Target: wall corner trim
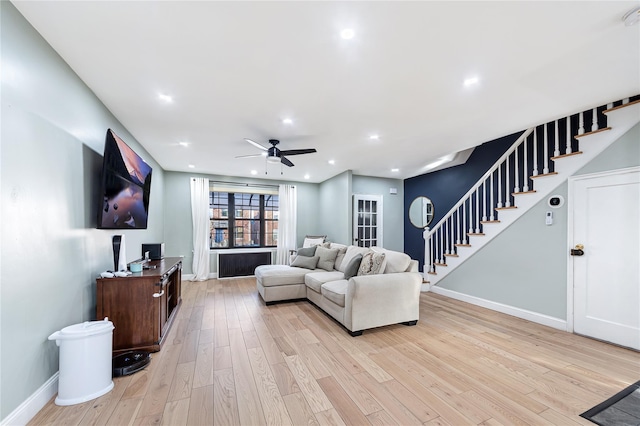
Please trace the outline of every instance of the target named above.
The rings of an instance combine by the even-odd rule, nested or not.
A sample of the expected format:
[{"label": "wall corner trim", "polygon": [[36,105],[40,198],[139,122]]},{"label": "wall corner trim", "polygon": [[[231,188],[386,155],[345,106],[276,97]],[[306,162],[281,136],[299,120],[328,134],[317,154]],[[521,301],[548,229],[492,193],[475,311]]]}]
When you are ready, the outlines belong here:
[{"label": "wall corner trim", "polygon": [[0,422],[0,426],[8,426],[25,425],[34,418],[37,413],[50,401],[52,397],[56,395],[58,388],[59,372],[57,372],[50,378],[39,388],[4,419]]},{"label": "wall corner trim", "polygon": [[438,294],[475,305],[487,308],[492,310],[510,315],[559,330],[567,331],[567,322],[564,320],[535,312],[511,306],[469,295],[450,290],[435,285],[430,287],[429,291]]}]

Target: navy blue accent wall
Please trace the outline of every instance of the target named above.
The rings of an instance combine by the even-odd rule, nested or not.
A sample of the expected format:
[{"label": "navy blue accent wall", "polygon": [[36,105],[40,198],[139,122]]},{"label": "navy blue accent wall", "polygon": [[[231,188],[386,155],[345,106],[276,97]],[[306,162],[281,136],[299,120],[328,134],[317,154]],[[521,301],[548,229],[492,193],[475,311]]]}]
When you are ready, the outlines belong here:
[{"label": "navy blue accent wall", "polygon": [[417,196],[426,196],[434,203],[435,215],[431,225],[435,225],[440,220],[515,141],[523,132],[519,132],[483,144],[475,148],[465,164],[426,174],[404,180],[404,251],[414,259],[419,261],[421,271],[424,260],[424,242],[422,229],[416,228],[409,222],[408,211],[411,203]]}]

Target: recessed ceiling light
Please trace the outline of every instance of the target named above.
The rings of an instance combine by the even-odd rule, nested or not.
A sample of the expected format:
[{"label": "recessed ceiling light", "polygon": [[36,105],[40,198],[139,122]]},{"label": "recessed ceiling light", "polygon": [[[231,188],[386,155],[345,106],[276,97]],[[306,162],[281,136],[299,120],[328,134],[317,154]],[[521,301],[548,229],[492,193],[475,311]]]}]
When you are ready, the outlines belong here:
[{"label": "recessed ceiling light", "polygon": [[195,165],[191,164],[189,164],[188,167],[193,169],[194,167],[195,169]]},{"label": "recessed ceiling light", "polygon": [[305,174],[304,177],[304,179],[309,179],[310,177],[310,175],[309,174]]},{"label": "recessed ceiling light", "polygon": [[463,83],[465,87],[469,87],[478,83],[479,82],[479,78],[475,76],[473,77],[472,77],[465,79]]},{"label": "recessed ceiling light", "polygon": [[355,32],[354,30],[350,28],[345,28],[347,29],[343,29],[340,34],[342,38],[348,40],[353,38],[355,34]]},{"label": "recessed ceiling light", "polygon": [[293,123],[293,120],[290,118],[284,118],[282,121],[283,124],[287,124],[288,125]]},{"label": "recessed ceiling light", "polygon": [[335,160],[331,159],[332,160],[328,160],[328,164],[333,165],[335,165]]},{"label": "recessed ceiling light", "polygon": [[158,98],[163,101],[169,103],[171,103],[173,100],[173,98],[169,95],[164,94],[160,93],[159,95],[158,93]]},{"label": "recessed ceiling light", "polygon": [[392,167],[391,172],[398,172],[401,170],[398,168],[393,168]]},{"label": "recessed ceiling light", "polygon": [[251,170],[251,175],[257,175],[257,171],[255,170]]},{"label": "recessed ceiling light", "polygon": [[179,145],[184,147],[188,147],[189,146],[189,142],[183,141],[178,142]]},{"label": "recessed ceiling light", "polygon": [[377,134],[372,134],[370,137],[371,140],[379,140],[380,136]]}]

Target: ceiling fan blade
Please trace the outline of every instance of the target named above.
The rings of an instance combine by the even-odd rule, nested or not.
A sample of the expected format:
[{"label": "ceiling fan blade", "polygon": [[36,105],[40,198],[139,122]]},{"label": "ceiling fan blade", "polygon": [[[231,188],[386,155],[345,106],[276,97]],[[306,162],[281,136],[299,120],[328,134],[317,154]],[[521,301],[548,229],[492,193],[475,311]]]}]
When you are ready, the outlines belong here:
[{"label": "ceiling fan blade", "polygon": [[315,153],[317,152],[316,149],[297,149],[293,150],[282,150],[280,151],[281,155],[297,155]]},{"label": "ceiling fan blade", "polygon": [[252,155],[247,155],[237,156],[234,158],[246,158],[259,157],[263,157],[266,155],[264,154],[250,154]]},{"label": "ceiling fan blade", "polygon": [[289,167],[293,167],[295,165],[292,162],[285,157],[283,156],[281,156],[280,159],[281,159],[281,163]]},{"label": "ceiling fan blade", "polygon": [[267,151],[269,149],[262,145],[250,139],[247,138],[243,139],[257,148],[263,150],[263,151]]}]

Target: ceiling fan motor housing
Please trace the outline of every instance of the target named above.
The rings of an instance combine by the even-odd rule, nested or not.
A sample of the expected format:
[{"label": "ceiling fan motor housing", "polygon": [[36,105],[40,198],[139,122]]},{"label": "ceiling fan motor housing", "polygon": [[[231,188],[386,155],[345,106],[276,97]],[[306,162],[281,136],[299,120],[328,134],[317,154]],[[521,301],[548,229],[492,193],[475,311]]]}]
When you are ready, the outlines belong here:
[{"label": "ceiling fan motor housing", "polygon": [[267,154],[268,157],[280,157],[280,150],[278,149],[275,146],[268,149]]}]

